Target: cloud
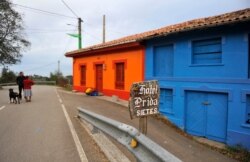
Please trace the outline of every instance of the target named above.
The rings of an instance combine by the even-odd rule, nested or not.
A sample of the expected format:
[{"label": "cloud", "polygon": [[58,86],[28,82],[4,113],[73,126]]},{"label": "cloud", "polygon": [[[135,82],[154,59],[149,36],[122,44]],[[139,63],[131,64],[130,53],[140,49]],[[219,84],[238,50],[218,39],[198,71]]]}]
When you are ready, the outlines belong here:
[{"label": "cloud", "polygon": [[[82,29],[83,33],[83,47],[101,43],[102,41],[102,15],[106,14],[106,39],[107,41],[119,38],[125,36],[146,31],[181,22],[197,18],[211,16],[250,7],[249,0],[223,0],[219,1],[215,0],[206,1],[190,0],[177,0],[173,1],[167,0],[118,0],[70,0],[64,0],[74,11],[77,15],[83,19]],[[30,74],[49,75],[50,72],[54,72],[58,67],[57,62],[60,60],[61,69],[64,75],[72,74],[72,59],[64,57],[65,52],[78,49],[77,43],[77,39],[69,36],[65,33],[77,33],[77,19],[67,18],[43,13],[20,7],[14,7],[24,15],[24,21],[28,38],[32,44],[31,49],[23,54],[22,63],[17,65],[11,66],[11,70],[18,71],[23,70]],[[63,14],[75,17],[60,0],[55,1],[49,0],[12,0],[14,3],[39,9]],[[72,24],[76,26],[69,26],[66,24]]]}]

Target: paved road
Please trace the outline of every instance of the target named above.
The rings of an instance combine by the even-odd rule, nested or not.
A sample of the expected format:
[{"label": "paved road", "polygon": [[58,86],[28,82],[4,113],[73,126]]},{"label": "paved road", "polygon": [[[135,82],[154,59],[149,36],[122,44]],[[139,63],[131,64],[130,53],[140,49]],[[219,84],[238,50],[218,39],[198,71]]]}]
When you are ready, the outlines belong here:
[{"label": "paved road", "polygon": [[[34,97],[31,103],[22,103],[18,105],[8,103],[8,93],[7,88],[0,90],[0,161],[12,162],[21,161],[71,161],[81,161],[75,142],[72,137],[67,121],[64,114],[64,107],[67,112],[73,124],[85,154],[89,162],[104,162],[108,161],[92,139],[83,128],[76,117],[78,108],[79,106],[105,116],[133,126],[138,128],[138,120],[130,120],[128,111],[125,107],[106,101],[99,99],[99,97],[94,97],[79,95],[61,90],[51,86],[33,86]],[[189,162],[232,162],[235,161],[225,156],[179,134],[173,129],[161,122],[153,118],[149,118],[148,125],[148,135],[151,139],[182,160]],[[128,158],[133,161],[133,157]]]},{"label": "paved road", "polygon": [[[33,94],[32,102],[27,103],[23,101],[19,104],[10,104],[8,98],[8,87],[6,87],[2,90],[0,90],[0,162],[42,162],[46,161],[50,162],[77,162],[84,161],[85,150],[81,155],[81,148],[77,147],[77,143],[73,138],[62,107],[63,102],[60,98],[60,95],[57,95],[56,88],[51,86],[33,86]],[[86,145],[88,148],[86,155],[87,161],[108,161],[103,154],[88,135],[82,127],[76,125],[79,138],[82,145]],[[71,120],[74,120],[74,116],[70,116]],[[17,87],[13,88],[17,91]]]}]

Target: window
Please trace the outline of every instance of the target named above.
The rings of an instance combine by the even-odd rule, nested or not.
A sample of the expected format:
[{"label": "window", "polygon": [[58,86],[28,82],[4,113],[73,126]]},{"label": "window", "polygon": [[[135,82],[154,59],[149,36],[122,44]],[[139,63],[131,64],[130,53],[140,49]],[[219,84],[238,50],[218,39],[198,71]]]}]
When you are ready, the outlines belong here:
[{"label": "window", "polygon": [[192,57],[192,64],[217,64],[222,63],[222,51],[221,38],[213,38],[215,39],[210,39],[194,41],[192,43],[193,50]]},{"label": "window", "polygon": [[165,113],[173,113],[173,90],[171,89],[161,89],[160,92],[160,112]]},{"label": "window", "polygon": [[80,66],[80,72],[81,76],[80,81],[81,85],[84,86],[86,85],[86,67],[87,66],[84,65]]},{"label": "window", "polygon": [[115,78],[115,88],[118,89],[124,89],[125,71],[124,73],[125,67],[124,69],[125,65],[124,67],[124,62],[120,63],[116,63],[115,66],[116,68],[115,69],[116,73]]},{"label": "window", "polygon": [[250,80],[250,34],[248,34],[248,77]]},{"label": "window", "polygon": [[173,45],[168,45],[164,46],[158,46],[154,48],[154,76],[165,77],[172,77],[173,75],[173,70],[174,54]]},{"label": "window", "polygon": [[247,95],[247,98],[246,107],[247,105],[246,110],[246,122],[245,123],[250,125],[250,95]]}]

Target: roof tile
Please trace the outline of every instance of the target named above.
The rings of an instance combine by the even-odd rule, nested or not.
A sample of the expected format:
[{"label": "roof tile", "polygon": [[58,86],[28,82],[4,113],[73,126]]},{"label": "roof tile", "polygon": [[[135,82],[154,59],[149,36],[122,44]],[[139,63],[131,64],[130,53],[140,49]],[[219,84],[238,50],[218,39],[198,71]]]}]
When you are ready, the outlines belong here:
[{"label": "roof tile", "polygon": [[210,27],[227,24],[232,24],[245,21],[250,21],[250,8],[245,9],[237,11],[220,15],[203,18],[197,19],[192,20],[177,24],[168,26],[154,30],[149,31],[133,35],[128,36],[118,39],[114,40],[104,43],[95,45],[66,53],[66,56],[69,56],[74,55],[78,53],[83,53],[92,50],[104,48],[132,42],[140,41],[158,36],[165,35],[178,32],[189,30],[201,29],[206,27]]}]

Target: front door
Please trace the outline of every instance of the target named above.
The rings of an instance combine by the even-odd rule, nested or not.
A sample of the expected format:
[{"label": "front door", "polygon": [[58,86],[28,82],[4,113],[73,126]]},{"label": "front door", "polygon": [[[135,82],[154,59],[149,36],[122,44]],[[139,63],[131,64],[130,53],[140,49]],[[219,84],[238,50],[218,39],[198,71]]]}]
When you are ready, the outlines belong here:
[{"label": "front door", "polygon": [[191,134],[199,136],[207,137],[209,139],[218,140],[216,141],[224,142],[226,141],[227,121],[227,94],[219,93],[199,92],[193,91],[189,91],[185,94],[187,94],[186,99],[186,131]]},{"label": "front door", "polygon": [[102,92],[103,88],[103,65],[102,64],[98,64],[97,66],[96,64],[96,89],[98,92]]}]

